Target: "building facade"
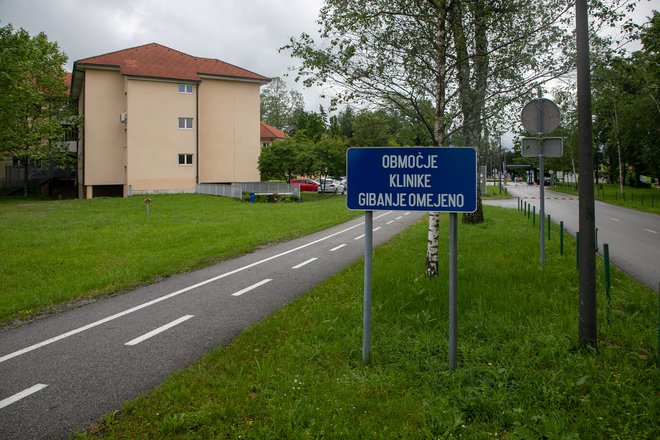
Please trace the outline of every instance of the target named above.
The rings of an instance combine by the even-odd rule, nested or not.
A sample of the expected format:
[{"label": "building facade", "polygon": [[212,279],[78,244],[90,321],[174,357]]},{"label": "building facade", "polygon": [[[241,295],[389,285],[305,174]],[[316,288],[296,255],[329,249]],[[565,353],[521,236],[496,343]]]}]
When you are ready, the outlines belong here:
[{"label": "building facade", "polygon": [[260,130],[261,148],[266,147],[272,145],[274,141],[288,138],[288,135],[282,131],[264,122],[260,122]]},{"label": "building facade", "polygon": [[257,164],[260,151],[260,86],[270,81],[266,77],[215,59],[194,57],[158,44],[153,43],[74,62],[71,94],[83,119],[83,126],[79,133],[78,160],[79,197],[84,198],[152,193],[195,192],[197,183],[229,183],[260,180]]}]

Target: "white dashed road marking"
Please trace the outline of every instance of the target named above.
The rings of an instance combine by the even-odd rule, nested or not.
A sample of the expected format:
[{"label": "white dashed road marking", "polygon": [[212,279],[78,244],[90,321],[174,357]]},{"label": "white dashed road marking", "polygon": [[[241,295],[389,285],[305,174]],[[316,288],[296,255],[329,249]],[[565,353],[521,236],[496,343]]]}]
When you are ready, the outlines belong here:
[{"label": "white dashed road marking", "polygon": [[10,397],[0,401],[0,409],[8,406],[22,399],[43,389],[49,385],[43,384],[37,384],[33,386],[14,395]]},{"label": "white dashed road marking", "polygon": [[136,345],[150,338],[171,328],[191,318],[195,315],[186,315],[178,319],[160,327],[149,332],[141,336],[130,341],[125,343],[125,345],[130,346]]},{"label": "white dashed road marking", "polygon": [[259,287],[273,280],[271,279],[265,279],[261,281],[252,285],[232,294],[232,296],[239,296],[243,294]]},{"label": "white dashed road marking", "polygon": [[313,258],[311,258],[297,265],[292,267],[292,269],[297,269],[302,267],[318,259],[315,257]]}]

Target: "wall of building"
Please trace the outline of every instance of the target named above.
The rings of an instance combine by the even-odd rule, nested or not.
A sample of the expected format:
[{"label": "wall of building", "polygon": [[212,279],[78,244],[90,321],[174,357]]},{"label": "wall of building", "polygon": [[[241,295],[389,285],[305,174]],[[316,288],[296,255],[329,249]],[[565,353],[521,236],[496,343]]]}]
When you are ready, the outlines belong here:
[{"label": "wall of building", "polygon": [[[127,127],[127,184],[133,192],[194,192],[196,183],[196,163],[198,159],[196,149],[197,125],[195,85],[192,94],[178,92],[178,83],[174,82],[134,79],[126,80],[128,118]],[[192,129],[179,129],[178,117],[193,118]],[[179,154],[193,154],[192,165],[179,165]]]},{"label": "wall of building", "polygon": [[200,124],[199,151],[200,158],[199,177],[200,183],[241,182],[260,180],[257,164],[260,151],[260,130],[259,119],[260,87],[258,83],[203,78],[199,88],[199,120]]},{"label": "wall of building", "polygon": [[83,183],[85,187],[81,194],[86,197],[91,197],[91,186],[98,185],[125,185],[125,152],[126,139],[125,126],[120,121],[119,114],[127,109],[124,91],[124,80],[119,71],[87,69],[85,73],[83,98],[84,114],[84,123],[82,136],[85,150],[83,160]]}]

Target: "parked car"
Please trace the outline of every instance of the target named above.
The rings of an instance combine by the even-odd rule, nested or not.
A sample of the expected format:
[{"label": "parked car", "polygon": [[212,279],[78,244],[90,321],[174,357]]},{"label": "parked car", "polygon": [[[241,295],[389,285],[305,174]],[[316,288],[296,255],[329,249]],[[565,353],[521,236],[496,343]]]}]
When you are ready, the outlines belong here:
[{"label": "parked car", "polygon": [[320,183],[314,180],[310,179],[302,178],[297,179],[292,179],[290,183],[291,187],[299,187],[301,191],[307,191],[312,192],[317,191],[317,189],[320,185]]},{"label": "parked car", "polygon": [[344,176],[339,179],[339,181],[344,187],[345,191],[347,191],[348,187],[347,182],[347,178]]},{"label": "parked car", "polygon": [[329,193],[334,193],[345,194],[345,187],[338,181],[331,179],[322,179],[319,181],[320,185],[317,189],[317,192],[322,193],[322,192]]}]

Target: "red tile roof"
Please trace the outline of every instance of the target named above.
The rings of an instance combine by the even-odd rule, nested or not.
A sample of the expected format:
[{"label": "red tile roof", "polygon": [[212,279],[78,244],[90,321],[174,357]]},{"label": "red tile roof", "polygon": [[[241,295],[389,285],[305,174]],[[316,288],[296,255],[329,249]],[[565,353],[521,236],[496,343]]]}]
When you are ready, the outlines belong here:
[{"label": "red tile roof", "polygon": [[260,126],[260,138],[277,139],[284,139],[288,138],[288,135],[282,131],[267,124],[261,121]]},{"label": "red tile roof", "polygon": [[65,70],[64,75],[64,81],[67,87],[67,94],[70,92],[72,76],[72,73],[70,72],[66,72]]},{"label": "red tile roof", "polygon": [[237,78],[268,82],[269,78],[216,59],[195,57],[155,43],[145,45],[109,53],[80,60],[75,63],[78,67],[92,65],[118,67],[123,75],[199,81],[201,75],[208,75]]}]

